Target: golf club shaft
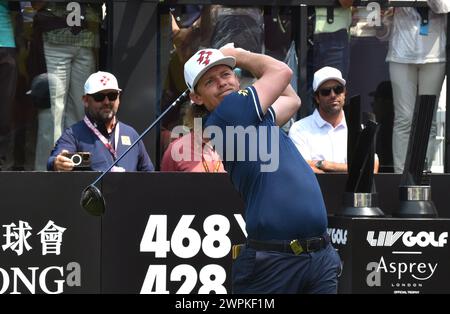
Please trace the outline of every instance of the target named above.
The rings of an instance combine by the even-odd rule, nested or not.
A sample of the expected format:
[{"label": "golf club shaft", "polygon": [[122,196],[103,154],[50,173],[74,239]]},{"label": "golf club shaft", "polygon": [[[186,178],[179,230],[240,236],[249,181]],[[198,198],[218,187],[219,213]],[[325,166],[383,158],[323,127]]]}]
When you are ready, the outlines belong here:
[{"label": "golf club shaft", "polygon": [[159,115],[155,121],[146,129],[143,132],[131,145],[131,146],[127,148],[127,150],[120,155],[110,166],[110,167],[101,174],[91,185],[94,185],[100,181],[102,177],[114,167],[132,148],[151,130],[171,109],[187,100],[189,96],[189,89],[187,89],[163,112]]}]

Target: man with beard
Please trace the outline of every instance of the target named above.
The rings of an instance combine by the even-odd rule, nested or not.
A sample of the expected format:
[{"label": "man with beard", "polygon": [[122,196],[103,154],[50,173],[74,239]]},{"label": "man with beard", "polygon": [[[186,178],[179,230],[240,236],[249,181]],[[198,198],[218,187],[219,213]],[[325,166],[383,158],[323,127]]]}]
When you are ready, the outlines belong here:
[{"label": "man with beard", "polygon": [[289,136],[292,140],[304,158],[316,173],[331,172],[347,172],[347,135],[348,131],[343,110],[346,94],[346,82],[341,73],[338,69],[326,66],[315,72],[313,82],[314,98],[316,102],[316,108],[313,114],[294,123],[289,132]]},{"label": "man with beard", "polygon": [[[117,120],[116,115],[120,102],[120,90],[116,77],[110,73],[101,71],[91,74],[84,86],[84,94],[82,98],[85,112],[85,118],[66,129],[56,143],[47,162],[47,169],[58,171],[72,171],[76,165],[74,159],[68,157],[68,153],[85,152],[90,153],[90,169],[96,171],[105,171],[138,137],[137,132],[131,127]],[[154,168],[142,141],[124,157],[112,171],[153,171]]]}]

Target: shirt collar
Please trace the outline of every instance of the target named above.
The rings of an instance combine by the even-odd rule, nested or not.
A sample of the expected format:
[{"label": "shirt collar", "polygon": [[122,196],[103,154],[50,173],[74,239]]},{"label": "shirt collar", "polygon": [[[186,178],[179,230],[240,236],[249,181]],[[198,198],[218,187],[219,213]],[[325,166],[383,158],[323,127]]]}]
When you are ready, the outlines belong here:
[{"label": "shirt collar", "polygon": [[333,127],[331,124],[326,121],[321,117],[319,112],[318,109],[315,109],[313,113],[313,118],[316,124],[319,128],[321,128],[325,126],[329,126],[330,128],[337,129],[343,127],[343,128],[347,128],[345,116],[345,114],[343,114],[343,117],[340,123],[334,128]]}]

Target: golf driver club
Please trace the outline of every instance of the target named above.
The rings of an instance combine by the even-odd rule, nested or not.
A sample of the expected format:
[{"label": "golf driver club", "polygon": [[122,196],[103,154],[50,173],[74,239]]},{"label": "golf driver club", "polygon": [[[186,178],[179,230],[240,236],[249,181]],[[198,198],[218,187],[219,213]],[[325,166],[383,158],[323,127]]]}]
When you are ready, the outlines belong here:
[{"label": "golf driver club", "polygon": [[189,95],[190,91],[187,89],[162,113],[158,116],[156,120],[132,143],[130,147],[117,158],[109,167],[109,168],[102,172],[100,176],[92,183],[83,190],[81,196],[80,203],[81,207],[94,216],[98,216],[102,215],[105,211],[105,201],[103,196],[100,190],[95,186],[103,177],[107,173],[140,141],[171,109],[189,99]]}]

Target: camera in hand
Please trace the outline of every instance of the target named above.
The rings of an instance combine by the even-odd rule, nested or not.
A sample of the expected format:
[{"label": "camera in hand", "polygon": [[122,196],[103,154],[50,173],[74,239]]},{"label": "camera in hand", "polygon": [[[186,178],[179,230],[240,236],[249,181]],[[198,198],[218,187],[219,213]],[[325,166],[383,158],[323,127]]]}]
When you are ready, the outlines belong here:
[{"label": "camera in hand", "polygon": [[77,152],[75,153],[65,153],[64,156],[70,159],[74,164],[74,170],[76,171],[87,170],[91,170],[91,153],[89,152]]}]

